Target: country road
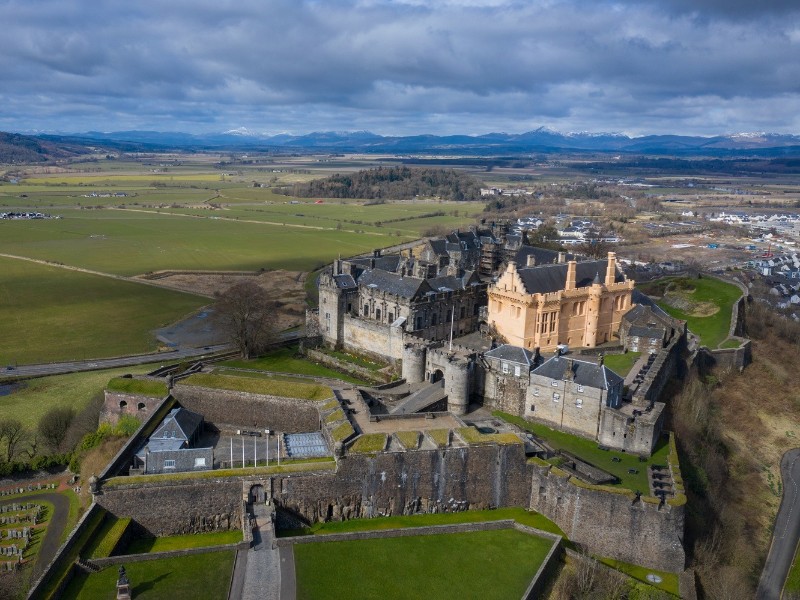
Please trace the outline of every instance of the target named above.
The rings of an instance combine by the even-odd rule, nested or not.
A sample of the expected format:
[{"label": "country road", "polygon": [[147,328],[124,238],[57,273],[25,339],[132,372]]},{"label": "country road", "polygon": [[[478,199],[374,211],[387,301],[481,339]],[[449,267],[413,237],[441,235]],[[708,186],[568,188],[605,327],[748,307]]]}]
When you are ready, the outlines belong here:
[{"label": "country road", "polygon": [[779,600],[800,538],[800,447],[786,452],[781,461],[781,471],[783,482],[783,496],[775,524],[772,543],[760,580],[756,596],[757,600]]}]

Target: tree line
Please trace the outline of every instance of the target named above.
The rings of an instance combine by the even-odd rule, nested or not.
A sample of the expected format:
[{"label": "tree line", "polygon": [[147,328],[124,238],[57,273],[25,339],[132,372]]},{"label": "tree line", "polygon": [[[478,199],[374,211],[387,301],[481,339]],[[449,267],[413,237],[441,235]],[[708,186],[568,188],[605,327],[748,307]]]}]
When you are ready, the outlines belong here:
[{"label": "tree line", "polygon": [[476,178],[453,169],[431,168],[413,168],[401,166],[399,167],[380,167],[349,174],[336,174],[323,179],[297,184],[276,191],[290,196],[308,198],[312,197],[358,199],[410,199],[417,196],[438,198],[453,201],[480,200],[481,181]]}]

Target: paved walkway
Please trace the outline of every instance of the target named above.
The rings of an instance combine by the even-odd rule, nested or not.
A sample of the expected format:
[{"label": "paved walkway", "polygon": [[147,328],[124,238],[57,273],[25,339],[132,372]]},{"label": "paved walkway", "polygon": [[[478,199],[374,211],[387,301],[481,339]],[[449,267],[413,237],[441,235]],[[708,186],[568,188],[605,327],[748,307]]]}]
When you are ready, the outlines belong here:
[{"label": "paved walkway", "polygon": [[278,548],[273,549],[272,507],[261,504],[255,504],[254,509],[257,527],[253,531],[253,544],[247,555],[241,596],[241,600],[281,600],[280,564]]},{"label": "paved walkway", "polygon": [[785,453],[781,461],[781,471],[783,482],[783,496],[778,514],[776,519],[772,543],[760,580],[756,598],[760,600],[779,600],[782,590],[791,565],[800,534],[800,449],[794,449]]}]

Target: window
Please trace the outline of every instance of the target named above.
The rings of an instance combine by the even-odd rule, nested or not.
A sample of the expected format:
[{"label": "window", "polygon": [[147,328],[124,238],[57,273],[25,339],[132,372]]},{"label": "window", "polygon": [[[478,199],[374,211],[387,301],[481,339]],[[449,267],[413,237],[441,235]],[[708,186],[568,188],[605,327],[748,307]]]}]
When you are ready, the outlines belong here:
[{"label": "window", "polygon": [[582,385],[577,385],[577,392],[581,393],[585,390],[584,389]]},{"label": "window", "polygon": [[194,463],[194,467],[197,468],[202,467],[206,467],[206,458],[204,457],[196,457]]},{"label": "window", "polygon": [[140,402],[137,406],[137,410],[141,411],[146,409],[146,407],[145,403]]},{"label": "window", "polygon": [[394,313],[388,313],[388,321],[391,323],[393,323],[395,319],[394,318]]},{"label": "window", "polygon": [[551,382],[551,384],[553,387],[557,387],[558,385],[558,381],[555,380]]},{"label": "window", "polygon": [[438,315],[435,313],[433,313],[431,317],[431,324],[432,326],[436,326],[437,325]]},{"label": "window", "polygon": [[175,468],[175,462],[177,462],[173,459],[165,459],[164,463],[164,467],[165,469],[170,468]]},{"label": "window", "polygon": [[363,309],[363,313],[366,317],[369,313],[369,306],[366,304],[364,304]]},{"label": "window", "polygon": [[533,395],[537,397],[540,395],[539,389],[537,386],[533,391]]},{"label": "window", "polygon": [[461,319],[465,318],[466,312],[466,307],[464,306],[463,305],[460,309],[460,317]]},{"label": "window", "polygon": [[376,320],[380,320],[381,316],[381,310],[376,308],[375,315]]},{"label": "window", "polygon": [[583,400],[582,398],[576,398],[576,408],[580,409],[582,408]]},{"label": "window", "polygon": [[127,402],[123,400],[119,402],[119,408],[121,409],[125,409],[127,406]]},{"label": "window", "polygon": [[553,401],[554,403],[558,403],[560,399],[560,394],[556,393],[553,393]]},{"label": "window", "polygon": [[502,362],[501,365],[503,374],[508,374],[509,372],[509,366],[507,362]]},{"label": "window", "polygon": [[521,375],[521,368],[519,365],[515,365],[514,370],[514,374],[517,378],[518,377]]}]

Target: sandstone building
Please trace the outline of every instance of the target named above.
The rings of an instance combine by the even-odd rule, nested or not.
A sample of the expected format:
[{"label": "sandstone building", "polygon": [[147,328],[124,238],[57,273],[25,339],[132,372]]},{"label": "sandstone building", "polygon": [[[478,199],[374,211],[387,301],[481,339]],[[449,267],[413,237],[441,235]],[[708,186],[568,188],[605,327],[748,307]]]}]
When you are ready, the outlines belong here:
[{"label": "sandstone building", "polygon": [[634,284],[617,271],[615,253],[609,252],[607,260],[568,261],[554,264],[536,265],[535,256],[530,255],[524,266],[519,266],[516,261],[509,262],[505,271],[488,290],[488,322],[508,343],[531,350],[538,347],[543,351],[554,350],[560,343],[575,347],[591,347],[611,341],[618,331],[622,317],[631,307],[631,296]]}]

